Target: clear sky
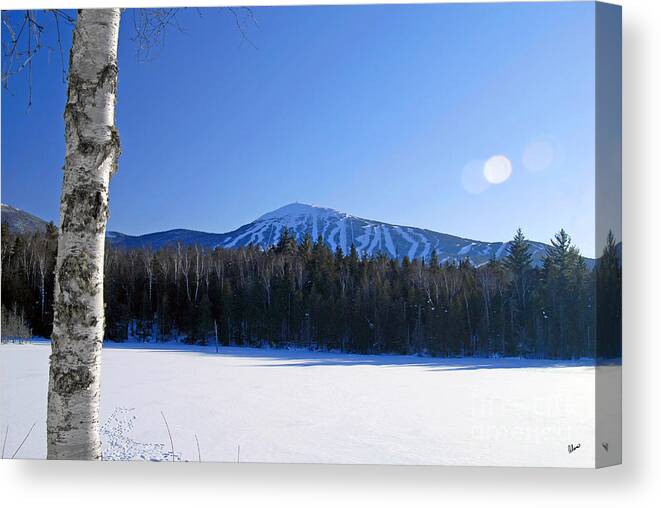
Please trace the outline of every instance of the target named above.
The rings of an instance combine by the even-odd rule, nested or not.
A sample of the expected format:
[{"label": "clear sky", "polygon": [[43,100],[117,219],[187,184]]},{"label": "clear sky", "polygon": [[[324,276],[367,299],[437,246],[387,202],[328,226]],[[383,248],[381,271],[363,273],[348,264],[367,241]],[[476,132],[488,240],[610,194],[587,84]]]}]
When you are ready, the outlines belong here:
[{"label": "clear sky", "polygon": [[[183,32],[173,28],[147,62],[137,57],[132,10],[123,12],[120,41],[117,119],[123,154],[111,187],[109,228],[132,235],[180,227],[213,232],[227,232],[289,202],[297,201],[330,207],[366,218],[415,226],[486,241],[508,240],[519,226],[530,239],[545,241],[563,226],[586,255],[594,256],[594,33],[594,3],[498,4],[255,8],[256,25],[245,25],[251,44],[243,41],[231,14],[223,10],[181,10],[177,17]],[[64,148],[62,111],[67,97],[52,25],[42,13],[52,51],[43,50],[33,62],[33,106],[27,111],[27,72],[15,77],[2,92],[2,201],[57,223]],[[66,63],[72,27],[62,26]],[[502,154],[487,165],[486,176],[501,183],[489,185],[484,176],[485,160]]]}]

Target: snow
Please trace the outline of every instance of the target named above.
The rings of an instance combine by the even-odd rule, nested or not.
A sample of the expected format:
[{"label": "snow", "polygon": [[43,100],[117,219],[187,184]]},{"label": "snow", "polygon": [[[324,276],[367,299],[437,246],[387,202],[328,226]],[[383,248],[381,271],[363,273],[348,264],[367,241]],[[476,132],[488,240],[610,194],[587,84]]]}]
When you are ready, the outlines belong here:
[{"label": "snow", "polygon": [[[217,355],[214,348],[167,343],[104,345],[101,412],[104,458],[122,460],[172,460],[172,455],[164,418],[168,422],[174,443],[175,460],[198,460],[198,441],[201,460],[257,462],[362,463],[594,467],[595,367],[588,361],[562,362],[513,359],[441,359],[405,356],[369,356],[319,352],[223,347]],[[49,342],[0,345],[0,432],[8,431],[5,455],[13,454],[33,423],[37,424],[16,457],[42,459],[45,455],[45,423]],[[568,444],[581,445],[569,455]]]},{"label": "snow", "polygon": [[238,241],[242,239],[255,233],[261,229],[261,226],[255,225],[242,234],[237,236],[234,238],[229,238],[223,246],[226,248],[231,248],[236,246]]},{"label": "snow", "polygon": [[372,229],[370,225],[364,225],[360,227],[363,229],[363,234],[359,235],[355,240],[359,242],[357,246],[356,244],[356,249],[359,254],[362,254],[366,249],[370,242],[371,232]]},{"label": "snow", "polygon": [[463,247],[459,250],[458,255],[460,256],[468,254],[471,250],[471,249],[477,244],[473,242]]},{"label": "snow", "polygon": [[495,256],[498,260],[499,259],[505,254],[505,249],[508,248],[509,244],[508,242],[503,242],[497,250]]},{"label": "snow", "polygon": [[341,223],[336,223],[334,229],[331,231],[326,240],[331,250],[335,250],[336,249],[337,243],[335,239],[335,236],[340,234],[341,227]]},{"label": "snow", "polygon": [[290,226],[294,224],[292,221],[298,217],[307,215],[322,216],[322,217],[331,215],[346,216],[346,214],[343,214],[334,209],[296,202],[294,202],[267,213],[259,217],[256,222],[275,219],[281,219],[286,218],[290,219]]},{"label": "snow", "polygon": [[373,236],[369,245],[367,249],[367,253],[372,256],[374,252],[381,244],[381,227],[377,226],[370,227],[370,232]]},{"label": "snow", "polygon": [[340,240],[340,249],[341,247],[343,253],[348,253],[349,249],[347,243],[347,228],[346,221],[343,220],[341,223]]},{"label": "snow", "polygon": [[316,241],[318,237],[319,233],[318,232],[318,218],[316,214],[315,213],[312,217],[312,237],[314,241]]},{"label": "snow", "polygon": [[385,240],[386,244],[386,246],[391,257],[396,258],[397,256],[397,251],[393,241],[388,227],[383,227],[382,225]]},{"label": "snow", "polygon": [[411,228],[406,228],[406,232],[404,229],[398,229],[402,236],[412,244],[408,252],[408,256],[411,260],[415,258],[415,254],[417,250],[418,246],[418,241],[414,239],[412,235],[413,233]]}]

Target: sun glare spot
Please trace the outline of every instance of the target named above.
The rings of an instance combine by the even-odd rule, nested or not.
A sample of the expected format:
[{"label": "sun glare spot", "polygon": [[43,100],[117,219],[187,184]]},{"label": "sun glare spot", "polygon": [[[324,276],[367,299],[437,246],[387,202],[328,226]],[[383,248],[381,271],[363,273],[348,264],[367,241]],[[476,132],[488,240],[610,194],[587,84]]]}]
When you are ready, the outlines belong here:
[{"label": "sun glare spot", "polygon": [[512,170],[511,162],[505,155],[494,155],[485,162],[483,169],[484,178],[490,183],[495,184],[499,184],[504,182],[511,176]]}]

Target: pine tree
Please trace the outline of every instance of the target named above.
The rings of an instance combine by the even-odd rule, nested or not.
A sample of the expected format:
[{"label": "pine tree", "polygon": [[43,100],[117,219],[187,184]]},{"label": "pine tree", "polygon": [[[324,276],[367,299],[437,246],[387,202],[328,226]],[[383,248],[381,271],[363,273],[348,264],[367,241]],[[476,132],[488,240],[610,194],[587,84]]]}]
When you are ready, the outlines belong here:
[{"label": "pine tree", "polygon": [[298,251],[301,256],[306,261],[312,253],[313,245],[311,234],[308,232],[306,232],[303,239],[298,247]]},{"label": "pine tree", "polygon": [[516,233],[508,248],[508,254],[505,259],[506,266],[514,273],[520,273],[531,270],[532,265],[532,255],[530,251],[529,245],[520,227],[518,228]]},{"label": "pine tree", "polygon": [[352,243],[350,248],[350,252],[347,258],[349,268],[351,273],[354,278],[357,273],[359,261],[357,250],[354,244]]},{"label": "pine tree", "polygon": [[526,356],[532,352],[533,346],[530,338],[532,334],[531,326],[533,322],[529,307],[531,288],[532,256],[528,243],[520,227],[510,244],[504,263],[511,273],[510,294],[510,299],[512,307],[510,312],[511,332],[517,343],[511,352]]},{"label": "pine tree", "polygon": [[429,264],[432,270],[437,270],[440,264],[438,256],[436,249],[433,249],[429,260]]},{"label": "pine tree", "polygon": [[288,254],[290,255],[295,253],[297,249],[296,239],[292,233],[289,228],[285,227],[282,232],[279,239],[275,249],[276,252],[282,254]]},{"label": "pine tree", "polygon": [[46,226],[46,238],[52,241],[57,241],[57,237],[58,233],[57,228],[51,220]]},{"label": "pine tree", "polygon": [[547,248],[543,263],[546,308],[544,309],[545,319],[549,321],[546,337],[546,354],[555,357],[567,358],[588,353],[585,349],[585,342],[588,332],[589,322],[582,318],[587,302],[588,296],[586,290],[586,271],[585,264],[578,249],[571,242],[571,236],[562,228],[551,240],[551,245]]},{"label": "pine tree", "polygon": [[613,233],[609,231],[606,245],[603,250],[601,257],[597,260],[596,277],[596,353],[599,358],[616,358],[621,356],[622,310],[622,296],[621,263],[617,245]]},{"label": "pine tree", "polygon": [[334,259],[336,266],[340,266],[342,263],[344,259],[344,254],[342,249],[340,245],[338,244],[335,249],[334,255]]}]

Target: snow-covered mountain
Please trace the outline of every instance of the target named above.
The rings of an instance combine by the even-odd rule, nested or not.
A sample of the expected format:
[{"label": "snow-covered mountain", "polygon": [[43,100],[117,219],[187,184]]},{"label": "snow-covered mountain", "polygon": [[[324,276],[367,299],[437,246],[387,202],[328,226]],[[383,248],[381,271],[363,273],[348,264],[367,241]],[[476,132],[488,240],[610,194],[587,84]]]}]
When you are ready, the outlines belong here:
[{"label": "snow-covered mountain", "polygon": [[0,221],[7,224],[11,232],[21,234],[28,234],[45,231],[48,223],[40,218],[20,209],[14,207],[3,203],[1,204]]},{"label": "snow-covered mountain", "polygon": [[[320,235],[332,250],[339,246],[346,254],[354,244],[359,254],[375,255],[381,253],[394,258],[428,258],[435,249],[441,261],[468,259],[475,264],[483,263],[494,257],[498,260],[507,254],[509,242],[483,242],[414,227],[395,225],[361,218],[332,209],[299,203],[292,203],[260,216],[254,221],[228,233],[216,234],[180,229],[138,236],[131,236],[113,232],[108,233],[109,240],[115,245],[130,248],[144,246],[158,247],[179,242],[186,244],[200,244],[212,247],[234,248],[250,245],[257,245],[265,249],[277,243],[284,229],[289,228],[299,242],[308,232],[315,240]],[[540,261],[546,247],[543,243],[529,242],[535,262]]]}]

